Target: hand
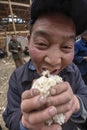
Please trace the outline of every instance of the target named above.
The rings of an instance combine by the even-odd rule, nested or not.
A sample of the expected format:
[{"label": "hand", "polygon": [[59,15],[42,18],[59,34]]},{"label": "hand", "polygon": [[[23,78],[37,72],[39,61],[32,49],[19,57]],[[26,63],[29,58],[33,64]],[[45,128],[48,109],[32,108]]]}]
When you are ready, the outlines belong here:
[{"label": "hand", "polygon": [[46,120],[51,119],[56,113],[57,115],[57,111],[56,107],[52,106],[46,107],[45,106],[47,103],[47,99],[45,97],[41,96],[39,91],[34,89],[30,89],[32,90],[28,90],[23,93],[22,96],[21,108],[22,114],[22,118],[21,120],[24,127],[28,129],[39,130],[62,130],[61,126],[57,124],[54,124],[50,126],[47,126],[45,123]]},{"label": "hand", "polygon": [[61,83],[57,85],[51,89],[51,95],[53,96],[49,97],[48,98],[47,103],[48,101],[47,106],[53,106],[51,105],[56,106],[58,114],[59,113],[63,113],[65,116],[65,122],[69,121],[67,120],[70,119],[71,115],[76,113],[80,108],[80,104],[78,98],[74,95],[72,90],[71,87],[68,82],[65,82]]},{"label": "hand", "polygon": [[21,48],[21,46],[16,46],[19,48]]}]

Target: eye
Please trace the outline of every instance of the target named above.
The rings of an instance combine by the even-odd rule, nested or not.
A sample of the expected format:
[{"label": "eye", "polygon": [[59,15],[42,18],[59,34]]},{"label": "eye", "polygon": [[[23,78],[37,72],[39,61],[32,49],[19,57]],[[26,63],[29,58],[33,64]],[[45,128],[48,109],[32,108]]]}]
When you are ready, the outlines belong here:
[{"label": "eye", "polygon": [[35,43],[36,47],[39,49],[45,49],[49,46],[47,44],[42,42],[37,42],[39,43]]},{"label": "eye", "polygon": [[65,45],[63,46],[62,47],[62,51],[66,53],[70,53],[74,48],[74,45]]},{"label": "eye", "polygon": [[44,43],[36,43],[40,46],[48,46]]},{"label": "eye", "polygon": [[63,46],[64,49],[71,49],[73,47],[71,46]]}]

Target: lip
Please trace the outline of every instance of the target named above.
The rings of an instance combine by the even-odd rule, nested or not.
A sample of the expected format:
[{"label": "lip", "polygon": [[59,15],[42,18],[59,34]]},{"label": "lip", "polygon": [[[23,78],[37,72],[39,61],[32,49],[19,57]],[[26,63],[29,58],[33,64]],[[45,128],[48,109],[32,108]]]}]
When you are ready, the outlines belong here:
[{"label": "lip", "polygon": [[59,74],[60,70],[61,69],[54,69],[54,70],[46,68],[44,68],[43,67],[42,72],[46,70],[49,70],[50,72],[50,74],[55,75]]},{"label": "lip", "polygon": [[50,74],[55,75],[59,74],[60,70],[58,69],[56,69],[52,71],[51,70]]}]

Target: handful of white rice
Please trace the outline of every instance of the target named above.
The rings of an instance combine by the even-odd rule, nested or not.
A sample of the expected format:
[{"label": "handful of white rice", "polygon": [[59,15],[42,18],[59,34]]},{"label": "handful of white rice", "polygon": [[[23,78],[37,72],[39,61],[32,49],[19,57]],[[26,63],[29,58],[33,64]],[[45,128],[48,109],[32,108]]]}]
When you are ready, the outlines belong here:
[{"label": "handful of white rice", "polygon": [[[41,93],[43,95],[47,97],[50,96],[50,89],[54,86],[62,82],[63,82],[61,77],[57,75],[51,75],[48,70],[43,72],[41,77],[36,80],[35,81],[33,84],[32,88],[34,88],[38,89]],[[62,113],[58,114],[53,117],[54,118],[45,122],[47,123],[45,124],[50,125],[54,123],[57,123],[61,125],[64,123],[65,117]]]}]

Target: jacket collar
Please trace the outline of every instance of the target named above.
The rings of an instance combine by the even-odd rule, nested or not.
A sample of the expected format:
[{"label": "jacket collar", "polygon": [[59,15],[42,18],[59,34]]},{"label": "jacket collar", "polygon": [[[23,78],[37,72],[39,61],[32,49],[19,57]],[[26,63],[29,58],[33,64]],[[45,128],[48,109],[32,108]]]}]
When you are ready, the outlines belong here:
[{"label": "jacket collar", "polygon": [[32,80],[36,79],[40,77],[38,73],[37,73],[35,68],[31,62],[31,60],[28,60],[30,61],[23,66],[24,67],[23,71],[22,80],[22,84],[28,83],[34,81]]}]

